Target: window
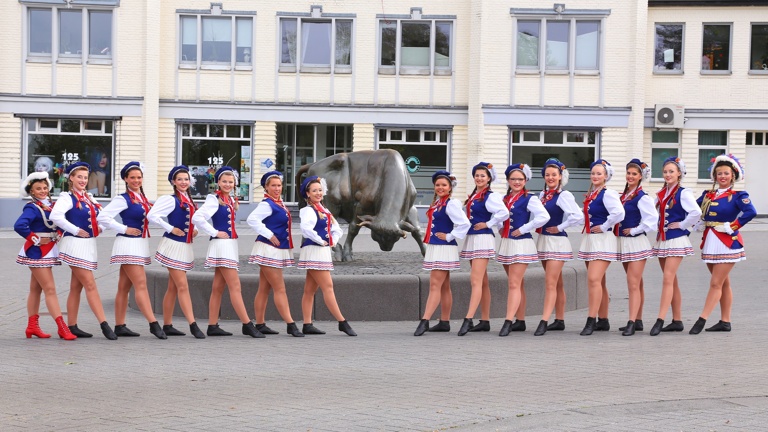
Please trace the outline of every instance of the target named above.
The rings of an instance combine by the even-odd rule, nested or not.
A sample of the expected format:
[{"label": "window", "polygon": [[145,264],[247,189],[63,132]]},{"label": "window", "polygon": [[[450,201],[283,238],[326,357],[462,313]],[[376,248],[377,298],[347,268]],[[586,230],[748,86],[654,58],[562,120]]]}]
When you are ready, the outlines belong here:
[{"label": "window", "polygon": [[651,178],[655,180],[663,180],[663,161],[670,157],[680,155],[680,142],[679,133],[676,129],[671,131],[665,130],[653,130],[651,133]]},{"label": "window", "polygon": [[[595,71],[599,69],[600,35],[600,22],[592,20],[570,20],[546,19],[545,68],[550,71],[560,70],[565,71],[570,69],[569,59],[573,53],[574,62],[573,69],[578,70]],[[540,49],[541,26],[542,20],[517,20],[517,51],[516,58],[518,70],[524,69],[539,70],[541,66],[539,61]],[[571,36],[573,25],[576,31],[575,41],[571,41]]]},{"label": "window", "polygon": [[205,67],[230,69],[239,66],[247,69],[251,67],[252,63],[253,17],[219,16],[203,16],[181,15],[179,24],[180,34],[179,62],[181,67],[188,68],[196,68]]},{"label": "window", "polygon": [[709,169],[713,159],[721,154],[725,154],[727,149],[727,143],[728,135],[727,131],[699,131],[698,138],[698,180],[710,180],[710,176]]},{"label": "window", "polygon": [[766,132],[746,132],[746,145],[762,146],[764,145],[768,146],[768,141],[765,140],[768,139],[768,136],[766,136]]},{"label": "window", "polygon": [[[453,21],[425,20],[379,20],[380,51],[379,74],[395,74],[397,63],[400,67],[399,74],[438,75],[451,75],[451,56],[453,32]],[[397,45],[398,36],[400,41]]]},{"label": "window", "polygon": [[312,72],[329,73],[333,67],[333,73],[351,73],[352,20],[335,18],[323,20],[296,18],[280,18],[281,50],[280,72],[296,72],[297,56],[299,56],[300,72]]},{"label": "window", "polygon": [[450,130],[397,129],[379,128],[378,133],[378,149],[394,149],[402,156],[413,183],[417,190],[415,205],[422,205],[427,206],[432,203],[434,188],[430,177],[437,171],[448,169],[449,151],[449,140]]},{"label": "window", "polygon": [[[112,53],[112,26],[113,14],[111,10],[70,8],[62,9],[45,9],[29,8],[28,13],[28,54],[31,59],[39,61],[50,61],[55,41],[58,46],[58,57],[61,61],[81,63],[84,51],[88,53],[89,62],[111,61]],[[57,19],[58,34],[53,35],[53,16]],[[85,24],[82,17],[86,17]]]},{"label": "window", "polygon": [[[589,179],[590,164],[596,159],[596,151],[599,135],[597,131],[527,130],[514,130],[510,130],[510,159],[507,163],[525,163],[532,167],[533,173],[539,173],[547,159],[554,157],[562,161],[569,170],[570,178],[567,189],[573,192],[586,192],[590,184]],[[528,184],[528,190],[541,190],[545,186],[542,178],[538,175],[534,175],[533,179]]]},{"label": "window", "polygon": [[768,73],[768,24],[752,24],[751,29],[751,41],[750,70]]},{"label": "window", "polygon": [[703,27],[702,64],[701,68],[702,72],[715,71],[730,71],[730,52],[731,30],[731,24],[705,25]]},{"label": "window", "polygon": [[193,198],[204,199],[206,195],[215,191],[214,173],[222,166],[229,166],[239,171],[239,186],[236,192],[239,200],[246,202],[250,200],[252,130],[252,126],[248,124],[190,124],[184,123],[179,125],[180,147],[180,163],[189,166],[191,179],[190,192]]},{"label": "window", "polygon": [[683,69],[683,52],[684,26],[681,24],[656,24],[655,29],[654,72],[669,72],[680,73]]},{"label": "window", "polygon": [[47,171],[54,184],[53,195],[68,190],[67,182],[63,174],[69,164],[79,161],[89,162],[92,171],[89,177],[87,188],[95,197],[110,197],[113,193],[112,181],[113,177],[114,134],[113,133],[113,120],[85,119],[47,119],[29,118],[24,120],[26,131],[26,171],[25,176],[34,171]]}]

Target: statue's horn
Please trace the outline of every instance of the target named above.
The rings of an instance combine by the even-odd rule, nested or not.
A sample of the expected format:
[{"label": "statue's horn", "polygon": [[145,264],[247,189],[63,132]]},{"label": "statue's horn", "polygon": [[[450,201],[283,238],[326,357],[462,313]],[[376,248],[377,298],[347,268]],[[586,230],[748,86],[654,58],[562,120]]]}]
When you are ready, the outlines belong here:
[{"label": "statue's horn", "polygon": [[399,225],[401,229],[407,231],[412,232],[416,231],[416,229],[413,225],[406,221],[400,221],[400,223]]},{"label": "statue's horn", "polygon": [[372,223],[374,219],[374,217],[370,215],[359,215],[356,217],[362,221],[356,225],[359,227],[369,227]]}]

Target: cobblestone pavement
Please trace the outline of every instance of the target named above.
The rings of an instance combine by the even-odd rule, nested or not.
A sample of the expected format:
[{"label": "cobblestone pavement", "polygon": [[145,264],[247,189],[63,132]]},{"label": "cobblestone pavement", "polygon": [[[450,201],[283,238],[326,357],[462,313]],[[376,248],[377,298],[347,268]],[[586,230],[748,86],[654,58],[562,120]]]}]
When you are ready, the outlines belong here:
[{"label": "cobblestone pavement", "polygon": [[[73,341],[24,339],[29,272],[12,262],[22,241],[11,231],[0,232],[3,282],[0,298],[0,430],[102,431],[107,430],[257,430],[261,431],[440,430],[477,431],[501,430],[636,431],[751,431],[768,429],[768,373],[765,329],[767,296],[768,221],[758,220],[745,233],[748,261],[738,264],[732,278],[735,294],[732,333],[690,335],[686,333],[699,314],[707,291],[708,274],[698,258],[685,259],[680,271],[686,332],[649,337],[647,330],[632,337],[623,337],[615,330],[626,321],[626,291],[622,267],[612,264],[608,274],[612,330],[587,337],[578,336],[587,315],[584,309],[566,314],[566,332],[550,332],[542,338],[531,336],[539,317],[527,317],[529,331],[500,338],[496,335],[502,320],[492,321],[492,332],[456,337],[459,321],[452,322],[454,332],[412,337],[417,322],[352,322],[360,337],[350,338],[337,331],[333,322],[315,323],[329,334],[299,339],[286,336],[281,322],[269,323],[283,334],[258,340],[241,336],[197,341],[189,336],[161,341],[151,336],[140,312],[129,311],[128,324],[143,336],[110,341],[98,335],[92,339]],[[95,274],[111,323],[117,269],[107,265],[112,238],[99,239],[100,269]],[[650,261],[645,274],[646,300],[644,320],[648,330],[657,314],[660,279],[657,263]],[[65,303],[70,271],[65,267],[54,269],[60,302]],[[80,327],[96,333],[98,326],[84,299],[80,315]],[[363,235],[355,244],[358,252],[376,251],[369,238]],[[398,242],[394,253],[417,251],[414,241]],[[50,316],[41,317],[42,328],[52,333],[55,328]],[[253,237],[245,237],[241,246],[243,256],[249,253]],[[203,254],[207,242],[197,241],[195,253]],[[238,322],[222,322],[222,327],[237,330]],[[716,309],[708,323],[716,322],[720,313]],[[578,246],[579,234],[572,235],[572,242]]]}]

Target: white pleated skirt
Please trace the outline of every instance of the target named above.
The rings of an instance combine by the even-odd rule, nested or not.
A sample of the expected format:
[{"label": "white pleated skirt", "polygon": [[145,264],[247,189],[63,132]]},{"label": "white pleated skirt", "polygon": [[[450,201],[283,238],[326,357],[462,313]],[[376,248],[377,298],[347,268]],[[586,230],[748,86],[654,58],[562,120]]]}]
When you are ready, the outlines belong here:
[{"label": "white pleated skirt", "polygon": [[96,270],[98,266],[97,247],[96,239],[93,237],[87,238],[83,238],[71,236],[64,236],[59,243],[59,259],[70,266],[82,268],[90,270]]},{"label": "white pleated skirt", "polygon": [[151,264],[149,248],[149,238],[134,237],[116,236],[112,251],[112,255],[109,261],[111,265],[117,264],[118,265],[126,264],[137,265],[142,265],[146,266]]},{"label": "white pleated skirt", "polygon": [[326,270],[333,270],[332,253],[330,246],[308,245],[301,248],[297,267],[301,269]]},{"label": "white pleated skirt", "polygon": [[654,256],[658,258],[692,256],[694,252],[688,236],[682,236],[671,240],[661,240],[657,241],[652,250]]},{"label": "white pleated skirt", "polygon": [[570,240],[565,236],[539,235],[536,246],[537,246],[539,260],[543,261],[547,260],[564,261],[569,261],[573,260],[573,255]]},{"label": "white pleated skirt", "polygon": [[741,261],[746,260],[746,257],[744,248],[734,249],[728,248],[710,229],[707,233],[701,255],[702,261],[713,264],[722,263],[735,263]]},{"label": "white pleated skirt", "polygon": [[646,235],[640,235],[635,237],[618,237],[618,249],[619,261],[623,262],[638,261],[647,259],[653,257],[653,252],[649,241]]},{"label": "white pleated skirt", "polygon": [[538,252],[535,244],[532,238],[515,239],[507,238],[502,238],[496,260],[503,265],[518,264],[530,264],[539,261]]},{"label": "white pleated skirt", "polygon": [[61,265],[61,261],[59,259],[59,253],[58,246],[56,243],[46,255],[38,259],[27,257],[26,252],[23,246],[19,252],[16,261],[17,264],[29,267],[41,268],[50,267]]},{"label": "white pleated skirt", "polygon": [[460,268],[459,254],[457,245],[445,245],[427,244],[422,269],[427,271],[436,270],[445,270],[449,271],[456,270]]},{"label": "white pleated skirt", "polygon": [[194,252],[191,244],[172,240],[164,236],[158,245],[158,249],[155,255],[155,260],[165,267],[185,271],[191,270],[194,266]]},{"label": "white pleated skirt", "polygon": [[464,241],[462,249],[460,253],[460,258],[470,260],[478,258],[482,258],[493,259],[495,256],[495,242],[493,234],[473,234],[471,235],[467,235]]},{"label": "white pleated skirt", "polygon": [[608,261],[618,261],[618,248],[616,236],[611,232],[603,232],[601,233],[590,233],[583,236],[578,255],[578,260],[589,261],[599,260]]},{"label": "white pleated skirt", "polygon": [[260,241],[256,241],[249,256],[248,263],[277,268],[282,268],[291,267],[295,265],[293,254],[291,249],[281,249]]},{"label": "white pleated skirt", "polygon": [[206,259],[204,263],[204,268],[224,267],[239,270],[239,256],[237,239],[213,239],[209,241]]}]

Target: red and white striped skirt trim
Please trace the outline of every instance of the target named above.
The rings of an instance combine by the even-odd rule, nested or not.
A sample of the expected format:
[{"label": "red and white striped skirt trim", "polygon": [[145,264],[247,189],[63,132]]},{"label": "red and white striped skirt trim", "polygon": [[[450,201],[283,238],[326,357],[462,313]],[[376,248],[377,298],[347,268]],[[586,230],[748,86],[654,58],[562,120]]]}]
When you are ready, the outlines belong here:
[{"label": "red and white striped skirt trim", "polygon": [[460,268],[460,263],[459,259],[458,246],[454,245],[441,245],[427,244],[425,256],[423,262],[422,270],[430,271],[433,270],[444,270],[448,271],[457,270]]},{"label": "red and white striped skirt trim", "polygon": [[731,249],[724,244],[717,237],[711,229],[707,233],[701,255],[701,259],[706,263],[716,264],[721,263],[735,263],[741,261],[746,260],[745,250],[743,248]]},{"label": "red and white striped skirt trim", "polygon": [[532,238],[514,239],[502,237],[496,261],[504,265],[519,264],[530,264],[539,261],[539,258],[535,243]]},{"label": "red and white striped skirt trim", "polygon": [[257,264],[261,266],[265,266],[277,268],[285,268],[295,266],[293,255],[291,249],[281,249],[257,240],[254,245],[248,260],[248,264]]},{"label": "red and white striped skirt trim", "polygon": [[565,236],[539,235],[536,246],[537,246],[539,260],[543,261],[547,260],[562,261],[569,261],[573,260],[573,255],[570,240]]},{"label": "red and white striped skirt trim", "polygon": [[16,263],[23,266],[41,268],[48,267],[52,267],[57,265],[61,265],[61,261],[59,259],[59,254],[58,245],[54,245],[50,251],[44,256],[38,259],[30,258],[26,255],[26,250],[22,247],[17,256]]},{"label": "red and white striped skirt trim", "polygon": [[84,238],[69,236],[65,236],[59,243],[59,257],[61,261],[67,264],[71,267],[83,268],[89,270],[96,270],[98,267],[97,246],[95,238]]},{"label": "red and white striped skirt trim", "polygon": [[640,235],[635,237],[618,237],[618,249],[619,261],[623,262],[638,261],[647,259],[653,257],[653,253],[647,236],[643,235]]},{"label": "red and white striped skirt trim", "polygon": [[618,261],[618,249],[616,236],[611,232],[604,232],[602,233],[590,233],[583,236],[580,248],[578,254],[578,259],[586,261],[600,260],[607,261]]},{"label": "red and white striped skirt trim", "polygon": [[213,239],[209,241],[206,259],[204,263],[204,268],[224,267],[239,270],[239,259],[238,244],[236,239]]},{"label": "red and white striped skirt trim", "polygon": [[151,264],[149,249],[149,242],[147,238],[134,237],[116,236],[112,251],[112,255],[110,259],[110,265],[120,265],[124,264],[137,265],[142,265],[146,266]]},{"label": "red and white striped skirt trim", "polygon": [[495,258],[495,240],[493,234],[473,234],[471,235],[467,235],[464,241],[462,249],[459,255],[461,259],[465,259],[469,260],[482,258],[491,259]]},{"label": "red and white striped skirt trim", "polygon": [[178,242],[163,236],[158,247],[158,249],[155,255],[155,260],[165,267],[171,268],[184,271],[190,271],[194,266],[194,252],[191,244],[183,242]]},{"label": "red and white striped skirt trim", "polygon": [[659,258],[674,257],[681,257],[695,255],[689,239],[687,236],[682,236],[677,238],[669,240],[658,240],[652,250],[654,256]]},{"label": "red and white striped skirt trim", "polygon": [[326,270],[334,270],[332,259],[331,247],[327,246],[319,246],[309,245],[301,248],[297,267],[301,269]]}]

